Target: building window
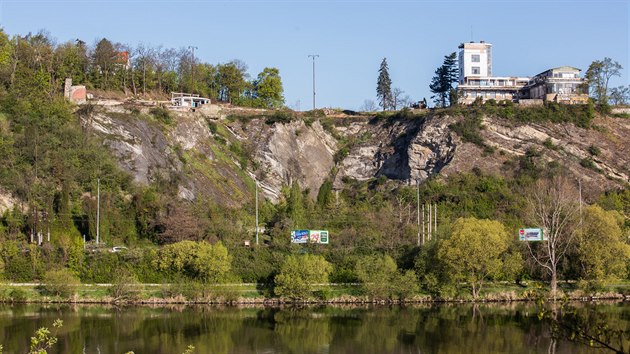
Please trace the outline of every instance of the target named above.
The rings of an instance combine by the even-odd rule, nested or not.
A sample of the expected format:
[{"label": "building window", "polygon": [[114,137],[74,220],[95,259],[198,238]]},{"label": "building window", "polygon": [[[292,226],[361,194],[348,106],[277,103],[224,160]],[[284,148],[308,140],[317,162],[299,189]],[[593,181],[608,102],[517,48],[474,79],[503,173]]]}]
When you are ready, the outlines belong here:
[{"label": "building window", "polygon": [[480,67],[477,67],[473,66],[472,69],[472,74],[475,75],[480,75]]},{"label": "building window", "polygon": [[472,57],[472,62],[478,63],[479,61],[480,63],[480,55],[478,54],[473,54]]}]

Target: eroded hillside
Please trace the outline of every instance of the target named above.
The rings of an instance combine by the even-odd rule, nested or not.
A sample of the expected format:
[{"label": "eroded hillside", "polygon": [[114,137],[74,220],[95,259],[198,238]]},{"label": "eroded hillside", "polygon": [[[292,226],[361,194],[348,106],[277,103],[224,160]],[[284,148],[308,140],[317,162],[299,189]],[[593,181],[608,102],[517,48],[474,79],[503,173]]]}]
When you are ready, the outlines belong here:
[{"label": "eroded hillside", "polygon": [[196,112],[171,112],[167,122],[152,107],[111,102],[107,105],[99,105],[82,118],[93,134],[97,134],[118,158],[120,166],[134,176],[135,181],[142,184],[157,183],[173,188],[181,199],[209,198],[220,205],[237,206],[253,199],[254,179],[258,180],[265,196],[272,201],[278,201],[284,187],[296,181],[314,197],[325,179],[334,180],[334,188],[341,189],[350,180],[364,181],[382,176],[405,183],[415,183],[436,175],[442,177],[475,169],[508,176],[523,173],[536,174],[551,170],[565,170],[581,180],[587,195],[594,195],[608,189],[620,186],[630,181],[630,118],[597,115],[589,128],[581,128],[572,123],[524,123],[484,114],[472,129],[476,138],[472,139],[452,126],[470,119],[454,111],[408,113],[392,115],[327,115],[322,112],[314,112],[298,115],[288,112],[259,111],[210,106]]}]

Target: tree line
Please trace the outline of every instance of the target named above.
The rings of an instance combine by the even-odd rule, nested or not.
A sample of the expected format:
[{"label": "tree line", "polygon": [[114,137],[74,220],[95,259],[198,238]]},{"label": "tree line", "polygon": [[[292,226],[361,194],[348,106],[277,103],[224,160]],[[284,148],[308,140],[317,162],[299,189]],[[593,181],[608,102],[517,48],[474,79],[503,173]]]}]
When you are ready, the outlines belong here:
[{"label": "tree line", "polygon": [[122,92],[126,95],[162,97],[173,92],[189,92],[220,101],[238,105],[269,108],[278,108],[284,104],[282,80],[278,68],[268,67],[252,78],[245,63],[239,59],[217,64],[204,63],[197,58],[191,48],[167,48],[142,44],[135,46],[113,42],[104,37],[91,46],[81,39],[58,44],[49,34],[42,32],[33,34],[9,36],[0,28],[0,83],[21,97],[35,95],[52,97],[63,92],[63,82],[70,77],[75,85],[85,85],[90,89]]}]

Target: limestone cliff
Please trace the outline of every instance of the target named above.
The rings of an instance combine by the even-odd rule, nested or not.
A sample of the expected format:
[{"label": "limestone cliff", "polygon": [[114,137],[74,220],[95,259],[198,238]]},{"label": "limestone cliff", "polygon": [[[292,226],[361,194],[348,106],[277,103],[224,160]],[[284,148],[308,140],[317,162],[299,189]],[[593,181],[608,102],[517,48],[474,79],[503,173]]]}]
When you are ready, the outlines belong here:
[{"label": "limestone cliff", "polygon": [[239,206],[253,198],[254,180],[258,181],[266,198],[279,201],[282,188],[296,181],[314,197],[322,183],[328,178],[333,179],[335,188],[344,188],[344,180],[351,179],[362,181],[382,176],[405,183],[477,169],[508,176],[514,173],[519,158],[535,149],[539,163],[554,163],[582,180],[585,188],[593,194],[630,182],[630,118],[597,117],[591,129],[579,128],[571,124],[518,124],[494,117],[484,117],[481,132],[485,147],[465,142],[450,127],[463,117],[428,112],[407,117],[346,116],[317,118],[305,116],[282,123],[266,119],[272,112],[211,106],[197,112],[171,113],[173,122],[164,125],[152,117],[148,106],[117,104],[99,105],[86,122],[120,160],[120,167],[132,174],[136,182],[143,184],[156,183],[167,184],[176,189],[180,198],[192,201],[199,197],[208,198],[222,205]]}]

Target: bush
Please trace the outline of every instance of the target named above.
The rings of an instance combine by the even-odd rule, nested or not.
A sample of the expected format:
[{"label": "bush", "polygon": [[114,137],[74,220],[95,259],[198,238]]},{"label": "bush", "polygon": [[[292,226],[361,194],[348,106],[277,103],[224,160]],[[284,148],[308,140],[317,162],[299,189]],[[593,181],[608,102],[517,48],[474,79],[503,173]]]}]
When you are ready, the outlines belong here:
[{"label": "bush", "polygon": [[14,302],[25,302],[27,299],[27,295],[26,291],[20,288],[12,288],[8,293],[9,301]]},{"label": "bush", "polygon": [[280,272],[275,278],[275,293],[280,296],[288,298],[292,300],[302,300],[308,298],[311,294],[313,285],[317,283],[324,283],[328,282],[328,277],[333,267],[321,256],[306,254],[301,256],[292,255],[288,256],[281,268]]},{"label": "bush", "polygon": [[163,123],[168,125],[172,124],[172,118],[170,114],[170,111],[164,108],[160,107],[156,107],[149,110],[150,114],[154,116],[154,118]]},{"label": "bush", "polygon": [[588,151],[591,155],[596,156],[600,155],[601,154],[601,150],[596,146],[592,145],[590,147],[589,145]]},{"label": "bush", "polygon": [[140,284],[137,279],[135,275],[127,271],[122,271],[115,277],[114,281],[108,290],[109,295],[113,298],[115,302],[133,301],[138,299],[138,287]]},{"label": "bush", "polygon": [[276,123],[284,124],[289,123],[294,120],[296,119],[296,118],[295,114],[289,111],[277,111],[272,115],[267,117],[265,121],[266,125],[272,125]]},{"label": "bush", "polygon": [[395,261],[388,255],[382,256],[365,256],[358,261],[356,267],[356,272],[358,277],[362,284],[361,286],[364,293],[374,300],[388,300],[396,298],[402,300],[411,296],[419,291],[419,286],[415,272],[409,271],[402,273],[398,271]]},{"label": "bush", "polygon": [[68,270],[64,268],[59,270],[54,270],[46,272],[42,280],[43,281],[42,288],[44,293],[48,295],[63,297],[68,297],[74,294],[80,284],[80,281],[78,277]]}]

